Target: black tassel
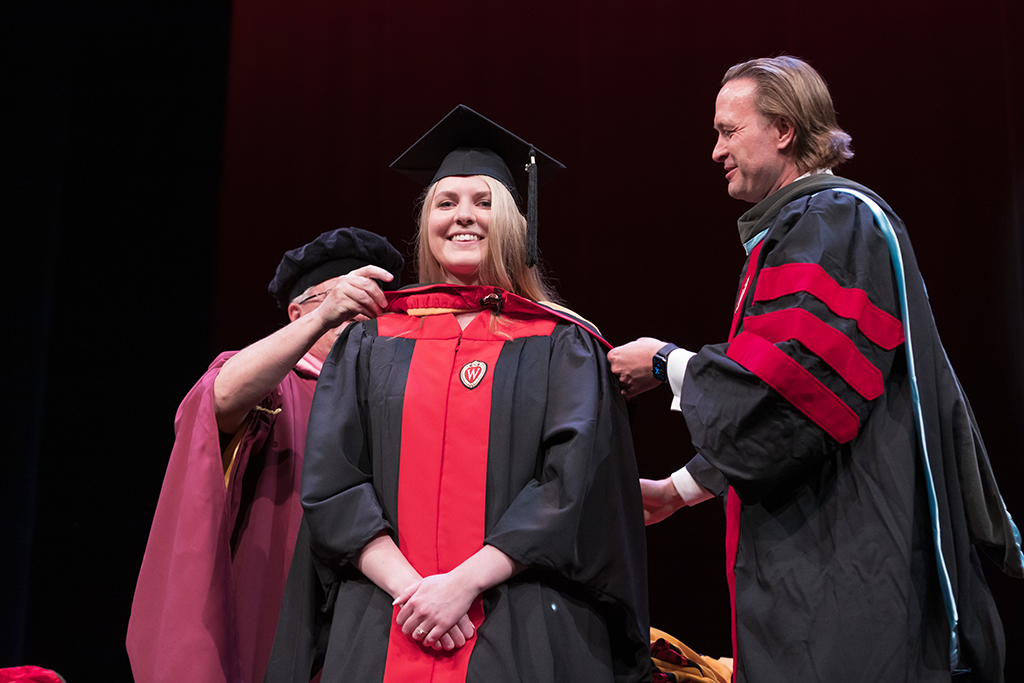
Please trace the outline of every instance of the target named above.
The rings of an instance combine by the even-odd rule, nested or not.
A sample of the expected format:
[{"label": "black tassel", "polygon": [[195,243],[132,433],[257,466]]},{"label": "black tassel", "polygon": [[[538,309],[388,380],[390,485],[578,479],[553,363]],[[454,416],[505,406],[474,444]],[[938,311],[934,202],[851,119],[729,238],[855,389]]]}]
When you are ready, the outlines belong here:
[{"label": "black tassel", "polygon": [[535,151],[531,146],[530,155],[530,162],[527,167],[528,173],[527,233],[526,256],[526,267],[533,267],[537,264],[538,258],[537,235],[538,228],[537,209],[537,165],[535,159]]}]

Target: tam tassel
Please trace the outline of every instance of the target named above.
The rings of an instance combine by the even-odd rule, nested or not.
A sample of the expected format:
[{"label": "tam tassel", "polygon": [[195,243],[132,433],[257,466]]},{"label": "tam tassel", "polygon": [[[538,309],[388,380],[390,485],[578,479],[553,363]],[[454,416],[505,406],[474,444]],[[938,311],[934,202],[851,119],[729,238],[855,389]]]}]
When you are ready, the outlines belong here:
[{"label": "tam tassel", "polygon": [[528,176],[527,228],[526,261],[527,267],[535,267],[538,261],[538,248],[537,244],[538,230],[537,191],[538,179],[537,175],[536,152],[531,146],[530,153],[530,162],[527,166]]}]

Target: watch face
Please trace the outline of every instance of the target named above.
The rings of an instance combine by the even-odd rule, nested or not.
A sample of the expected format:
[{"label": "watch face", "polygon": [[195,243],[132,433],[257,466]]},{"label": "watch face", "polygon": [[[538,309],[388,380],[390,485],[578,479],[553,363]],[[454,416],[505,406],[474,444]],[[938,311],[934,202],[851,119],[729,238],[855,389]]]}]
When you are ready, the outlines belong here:
[{"label": "watch face", "polygon": [[667,380],[667,359],[664,357],[657,354],[653,358],[653,376],[658,380],[663,382]]}]

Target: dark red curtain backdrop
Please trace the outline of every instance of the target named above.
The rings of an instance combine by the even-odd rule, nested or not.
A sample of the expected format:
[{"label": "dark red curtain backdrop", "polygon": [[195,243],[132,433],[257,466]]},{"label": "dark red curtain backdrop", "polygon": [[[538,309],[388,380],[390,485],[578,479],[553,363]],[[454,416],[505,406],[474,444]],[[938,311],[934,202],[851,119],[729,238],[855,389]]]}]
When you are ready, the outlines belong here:
[{"label": "dark red curtain backdrop", "polygon": [[[853,137],[857,157],[838,171],[884,196],[908,225],[950,357],[973,403],[1010,510],[1024,521],[1022,301],[1022,202],[1024,198],[1024,6],[1014,0],[827,3],[802,0],[711,2],[589,0],[503,3],[300,0],[236,0],[234,5],[215,319],[217,348],[237,348],[269,332],[285,320],[263,290],[283,252],[333,227],[352,225],[379,231],[407,253],[418,187],[387,168],[389,163],[456,104],[465,103],[545,150],[569,168],[540,192],[541,252],[569,305],[598,325],[613,344],[650,334],[693,348],[725,338],[742,256],[734,221],[749,206],[728,198],[720,166],[711,162],[713,102],[721,75],[732,63],[787,52],[810,60],[830,84],[841,124]],[[711,654],[728,654],[727,598],[722,567],[723,515],[712,502],[649,529],[653,623]],[[640,469],[645,476],[663,477],[692,455],[683,420],[669,413],[667,390],[641,397],[633,425]],[[1024,587],[987,568],[1008,631],[1010,681],[1024,675],[1020,652]]]}]

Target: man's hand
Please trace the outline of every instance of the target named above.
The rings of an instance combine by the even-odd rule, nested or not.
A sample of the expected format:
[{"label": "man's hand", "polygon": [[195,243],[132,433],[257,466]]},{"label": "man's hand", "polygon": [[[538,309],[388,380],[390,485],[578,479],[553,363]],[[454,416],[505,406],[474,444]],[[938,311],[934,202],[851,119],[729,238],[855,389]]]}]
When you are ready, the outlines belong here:
[{"label": "man's hand", "polygon": [[655,480],[640,479],[640,486],[643,500],[644,516],[645,525],[651,525],[661,521],[669,516],[686,504],[676,488],[671,478],[654,481]]},{"label": "man's hand", "polygon": [[361,316],[368,319],[379,316],[387,306],[387,300],[376,280],[388,282],[393,279],[393,275],[379,266],[367,265],[340,276],[334,286],[327,294],[320,306],[316,308],[315,313],[321,320],[325,328],[329,329]]},{"label": "man's hand", "polygon": [[224,433],[233,434],[240,428],[249,412],[276,388],[303,355],[309,352],[322,360],[326,357],[343,324],[359,317],[370,318],[381,314],[387,305],[386,297],[374,279],[391,282],[393,275],[378,266],[367,265],[338,278],[331,289],[318,293],[302,304],[293,302],[288,305],[290,324],[240,351],[226,362],[214,381],[214,405],[218,428]]},{"label": "man's hand", "polygon": [[663,347],[666,343],[650,337],[644,337],[613,349],[608,354],[612,372],[617,376],[621,386],[622,394],[627,398],[632,398],[661,384],[653,375],[652,364],[655,353]]}]

